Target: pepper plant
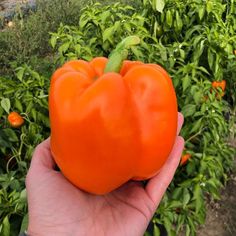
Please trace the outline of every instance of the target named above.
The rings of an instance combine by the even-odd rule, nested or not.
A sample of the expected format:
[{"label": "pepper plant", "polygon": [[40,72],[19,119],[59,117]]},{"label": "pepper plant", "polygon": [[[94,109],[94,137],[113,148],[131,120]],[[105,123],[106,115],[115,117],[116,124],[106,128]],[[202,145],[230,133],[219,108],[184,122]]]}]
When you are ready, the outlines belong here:
[{"label": "pepper plant", "polygon": [[[32,153],[36,145],[49,135],[49,129],[48,108],[47,101],[49,81],[46,77],[40,75],[35,71],[33,71],[28,65],[23,65],[20,67],[15,68],[15,75],[11,78],[6,78],[0,77],[0,98],[1,102],[0,111],[0,175],[0,223],[0,235],[18,235],[22,222],[23,217],[27,211],[25,184],[24,184],[26,172],[27,172],[31,158]],[[10,111],[17,111],[25,121],[21,127],[17,128],[12,128],[7,118]]]},{"label": "pepper plant", "polygon": [[[229,36],[225,38],[221,46],[217,43],[226,33],[226,28],[221,28],[224,24],[222,15],[227,8],[219,1],[211,6],[210,2],[202,6],[196,2],[188,9],[183,2],[167,1],[165,7],[160,12],[154,7],[148,8],[149,2],[145,1],[146,7],[143,12],[146,16],[138,26],[142,28],[142,41],[139,51],[143,53],[141,57],[133,52],[129,55],[132,59],[158,63],[164,66],[169,72],[172,77],[177,92],[179,107],[185,117],[185,125],[181,131],[186,140],[186,148],[192,157],[186,165],[180,167],[166,195],[153,220],[155,232],[158,233],[158,224],[164,225],[169,235],[173,235],[184,229],[187,235],[195,235],[197,224],[203,224],[205,219],[205,202],[204,197],[207,193],[214,198],[219,200],[219,190],[227,179],[226,173],[232,167],[233,155],[233,150],[226,141],[230,128],[225,117],[230,111],[230,103],[217,95],[221,90],[212,88],[212,82],[222,80],[224,75],[231,74],[235,68],[231,67],[231,71],[223,69],[230,63],[225,58],[232,58],[230,62],[234,64],[231,49],[234,45],[232,32],[227,32]],[[124,33],[132,33],[138,28],[134,26],[132,31],[123,30],[115,27],[121,23],[117,16],[121,10],[115,5],[116,10],[112,12],[114,21],[110,24],[104,20],[103,14],[107,10],[97,6],[87,9],[81,14],[82,26],[73,29],[69,27],[73,36],[79,33],[83,33],[82,41],[86,42],[92,36],[88,34],[97,26],[92,44],[89,48],[95,48],[95,55],[106,54],[106,45],[115,45],[115,41],[102,37],[111,27],[117,38]],[[60,31],[52,36],[57,38],[57,44],[59,48],[67,42],[60,35]],[[138,14],[127,16],[124,23],[132,25],[132,20]],[[68,54],[76,50],[72,47],[65,52],[65,56],[58,55],[66,60]],[[158,23],[163,27],[159,32],[155,31]],[[89,23],[88,32],[82,27]],[[154,25],[149,23],[155,19]],[[62,26],[61,30],[67,28],[67,26]],[[196,6],[200,7],[197,13]]]}]

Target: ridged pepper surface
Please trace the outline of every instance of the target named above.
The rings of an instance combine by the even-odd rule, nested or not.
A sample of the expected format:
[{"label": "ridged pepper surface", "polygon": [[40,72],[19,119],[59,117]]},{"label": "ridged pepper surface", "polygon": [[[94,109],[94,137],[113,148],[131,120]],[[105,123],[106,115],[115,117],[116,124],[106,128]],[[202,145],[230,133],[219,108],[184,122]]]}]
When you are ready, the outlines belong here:
[{"label": "ridged pepper surface", "polygon": [[74,60],[66,63],[54,72],[51,81],[49,97],[49,105],[51,128],[51,150],[55,161],[66,178],[76,186],[85,191],[96,194],[105,194],[115,189],[130,180],[145,180],[157,174],[167,159],[175,142],[177,129],[177,104],[175,92],[171,79],[163,68],[155,64],[147,64],[137,61],[123,61],[117,72],[111,72],[108,68],[109,60],[103,57],[97,57],[89,62],[81,60]]}]

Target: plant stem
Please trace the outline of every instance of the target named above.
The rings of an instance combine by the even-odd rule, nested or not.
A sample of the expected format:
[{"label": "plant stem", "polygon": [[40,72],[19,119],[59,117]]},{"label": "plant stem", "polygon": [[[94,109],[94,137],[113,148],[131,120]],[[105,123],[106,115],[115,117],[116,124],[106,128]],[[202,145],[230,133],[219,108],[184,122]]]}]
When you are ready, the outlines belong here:
[{"label": "plant stem", "polygon": [[201,129],[200,131],[193,135],[184,142],[186,143],[190,141],[196,137],[200,135],[205,128]]},{"label": "plant stem", "polygon": [[128,51],[130,47],[137,45],[140,43],[140,38],[136,36],[130,36],[126,38],[122,41],[122,42],[118,44],[114,51],[110,54],[109,59],[106,66],[104,71],[105,73],[110,72],[115,72],[119,73],[120,70],[122,66],[123,61],[128,57]]}]

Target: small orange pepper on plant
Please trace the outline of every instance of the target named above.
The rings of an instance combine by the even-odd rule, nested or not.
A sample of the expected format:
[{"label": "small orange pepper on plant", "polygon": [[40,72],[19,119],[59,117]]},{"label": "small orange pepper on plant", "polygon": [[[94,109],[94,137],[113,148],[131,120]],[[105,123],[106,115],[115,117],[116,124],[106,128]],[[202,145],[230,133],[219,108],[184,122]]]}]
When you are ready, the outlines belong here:
[{"label": "small orange pepper on plant", "polygon": [[217,92],[216,95],[217,99],[218,99],[222,98],[225,94],[225,91],[224,93],[226,86],[226,81],[224,80],[220,81],[213,81],[212,83],[212,87],[216,89],[219,88],[223,89],[222,90],[222,92],[220,93]]},{"label": "small orange pepper on plant", "polygon": [[224,90],[225,92],[226,85],[226,81],[224,80],[220,81],[213,81],[212,83],[212,87],[218,89],[216,88],[221,88],[223,92]]},{"label": "small orange pepper on plant", "polygon": [[193,156],[191,154],[187,153],[186,153],[182,155],[180,163],[181,166],[187,163],[187,161]]},{"label": "small orange pepper on plant", "polygon": [[8,116],[8,120],[11,126],[11,127],[18,128],[22,126],[24,122],[24,119],[23,118],[19,113],[15,112],[11,112]]}]

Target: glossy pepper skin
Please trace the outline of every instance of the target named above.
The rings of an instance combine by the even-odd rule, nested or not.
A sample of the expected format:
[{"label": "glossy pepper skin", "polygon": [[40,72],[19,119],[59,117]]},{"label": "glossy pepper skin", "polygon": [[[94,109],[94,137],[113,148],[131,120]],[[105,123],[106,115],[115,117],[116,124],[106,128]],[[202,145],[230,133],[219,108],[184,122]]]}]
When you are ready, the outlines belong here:
[{"label": "glossy pepper skin", "polygon": [[52,76],[49,97],[49,108],[51,127],[51,148],[54,159],[66,178],[81,189],[94,194],[105,194],[115,189],[131,179],[136,180],[145,180],[157,174],[169,156],[176,138],[177,126],[177,104],[175,92],[170,78],[163,68],[154,64],[147,64],[137,61],[124,61],[120,73],[109,72],[103,73],[108,59],[102,57],[98,57],[89,62],[81,60],[69,61],[56,71]]},{"label": "glossy pepper skin", "polygon": [[23,118],[19,113],[15,112],[11,112],[10,114],[9,112],[8,119],[9,124],[10,122],[11,127],[16,128],[18,128],[22,126],[24,122],[24,119]]}]

